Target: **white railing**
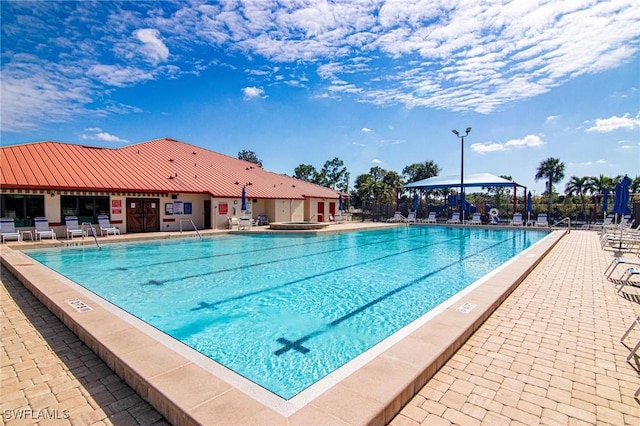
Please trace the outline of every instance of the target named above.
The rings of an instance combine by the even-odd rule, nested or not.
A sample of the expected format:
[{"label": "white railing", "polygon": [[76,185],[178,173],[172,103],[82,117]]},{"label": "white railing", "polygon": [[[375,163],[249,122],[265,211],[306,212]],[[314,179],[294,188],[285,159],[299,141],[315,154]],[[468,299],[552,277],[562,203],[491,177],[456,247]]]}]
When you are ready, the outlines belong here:
[{"label": "white railing", "polygon": [[[98,241],[96,231],[95,233],[95,229],[92,224],[93,223],[87,222],[83,222],[82,224],[82,228],[84,232],[85,225],[90,229],[95,242],[98,248],[100,249],[101,247]],[[83,236],[84,238],[84,234],[83,232]]]},{"label": "white railing", "polygon": [[554,224],[554,226],[557,226],[562,223],[566,221],[568,225],[568,231],[570,234],[571,226],[571,222],[569,217],[566,217],[562,219]]},{"label": "white railing", "polygon": [[198,237],[202,240],[202,237],[194,223],[191,219],[187,218],[181,218],[180,221],[180,232],[181,234],[183,230],[182,225],[183,220],[184,221],[189,221],[192,225]]}]

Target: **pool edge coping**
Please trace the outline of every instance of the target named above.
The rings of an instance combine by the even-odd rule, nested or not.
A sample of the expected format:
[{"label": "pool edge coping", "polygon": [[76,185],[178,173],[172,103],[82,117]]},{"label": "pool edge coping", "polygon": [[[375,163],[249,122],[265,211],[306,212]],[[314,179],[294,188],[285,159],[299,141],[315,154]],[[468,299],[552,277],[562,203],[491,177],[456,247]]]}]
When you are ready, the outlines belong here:
[{"label": "pool edge coping", "polygon": [[[46,276],[40,268],[27,268],[35,262],[19,251],[3,247],[0,254],[3,265],[112,369],[141,396],[152,404],[166,419],[175,424],[206,424],[215,418],[216,423],[245,423],[296,424],[305,423],[386,424],[405,405],[480,326],[553,248],[567,231],[552,232],[532,247],[536,253],[516,256],[502,270],[429,321],[429,327],[423,325],[332,387],[289,416],[283,416],[208,372],[202,372],[194,363],[182,360],[169,348],[152,340],[143,332],[120,322],[122,318],[110,318],[110,313],[102,307],[94,307],[94,314],[87,316],[69,304],[67,300],[83,296],[63,283]],[[108,331],[99,323],[109,319],[112,328]],[[468,311],[460,311],[458,303],[475,307]],[[149,363],[150,356],[156,357],[165,364]],[[416,354],[419,349],[429,351],[430,355]],[[196,393],[189,382],[197,383]],[[434,324],[440,325],[438,330],[433,329]]]}]

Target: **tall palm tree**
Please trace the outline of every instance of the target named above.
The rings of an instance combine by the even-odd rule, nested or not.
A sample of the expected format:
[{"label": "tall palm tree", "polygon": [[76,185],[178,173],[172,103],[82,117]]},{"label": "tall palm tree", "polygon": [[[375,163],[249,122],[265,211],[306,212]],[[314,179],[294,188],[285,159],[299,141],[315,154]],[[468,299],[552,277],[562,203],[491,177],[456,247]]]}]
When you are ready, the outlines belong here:
[{"label": "tall palm tree", "polygon": [[548,208],[548,217],[551,218],[551,210],[553,191],[553,184],[561,181],[564,177],[565,164],[556,158],[550,157],[542,162],[539,166],[536,173],[535,178],[536,181],[543,178],[547,178],[547,186]]},{"label": "tall palm tree", "polygon": [[572,176],[565,186],[565,194],[572,196],[578,196],[580,199],[582,207],[582,215],[584,220],[586,220],[586,198],[585,196],[588,189],[588,184],[591,178],[587,176],[582,177]]}]

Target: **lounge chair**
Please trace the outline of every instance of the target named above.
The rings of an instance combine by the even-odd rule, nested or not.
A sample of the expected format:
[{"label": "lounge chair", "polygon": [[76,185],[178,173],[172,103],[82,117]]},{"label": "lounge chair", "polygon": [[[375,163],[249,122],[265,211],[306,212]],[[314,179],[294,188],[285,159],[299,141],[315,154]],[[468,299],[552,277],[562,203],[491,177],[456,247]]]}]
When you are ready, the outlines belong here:
[{"label": "lounge chair", "polygon": [[227,217],[228,223],[228,229],[234,229],[234,227],[237,228],[239,227],[239,221],[237,217]]},{"label": "lounge chair", "polygon": [[250,230],[252,223],[252,222],[251,218],[247,217],[240,217],[239,220],[238,230]]},{"label": "lounge chair", "polygon": [[614,283],[616,287],[617,292],[620,293],[625,286],[631,286],[640,287],[640,281],[636,280],[632,280],[631,277],[636,276],[640,276],[640,268],[631,267],[627,269],[620,279],[609,279]]},{"label": "lounge chair", "polygon": [[604,220],[604,222],[600,223],[596,223],[590,226],[590,229],[597,230],[603,230],[604,228],[605,227],[610,226],[613,224],[614,216],[613,214],[609,214]]},{"label": "lounge chair", "polygon": [[98,221],[101,235],[102,237],[106,233],[107,237],[110,234],[116,235],[120,235],[120,231],[118,227],[113,226],[110,222],[110,219],[108,215],[98,215]]},{"label": "lounge chair", "polygon": [[546,213],[539,213],[537,219],[535,222],[535,226],[538,227],[549,227],[549,225],[548,218]]},{"label": "lounge chair", "polygon": [[512,226],[524,226],[523,218],[521,213],[516,213],[513,215],[513,219],[511,223]]},{"label": "lounge chair", "polygon": [[398,222],[403,222],[405,219],[402,215],[400,211],[397,211],[393,214],[395,215],[391,218],[387,219],[387,222],[395,223]]},{"label": "lounge chair", "polygon": [[446,224],[460,224],[460,213],[458,212],[453,212],[451,218],[447,220]]},{"label": "lounge chair", "polygon": [[481,216],[481,214],[479,213],[473,213],[472,218],[468,223],[470,225],[482,225]]},{"label": "lounge chair", "polygon": [[34,219],[35,227],[35,238],[41,241],[43,237],[53,239],[53,240],[57,239],[56,234],[52,228],[50,228],[48,220],[46,217],[37,217]]},{"label": "lounge chair", "polygon": [[422,221],[424,223],[437,223],[436,212],[430,212],[427,218]]},{"label": "lounge chair", "polygon": [[15,239],[18,241],[22,240],[20,233],[16,231],[15,227],[15,223],[13,218],[0,218],[0,228],[1,242],[4,243],[8,239]]},{"label": "lounge chair", "polygon": [[411,210],[408,214],[406,221],[408,222],[415,223],[416,221],[416,212],[412,211]]},{"label": "lounge chair", "polygon": [[254,222],[254,225],[258,226],[269,225],[269,221],[267,216],[265,215],[267,214],[259,214],[256,218]]},{"label": "lounge chair", "polygon": [[85,230],[80,227],[77,216],[66,216],[65,218],[66,228],[66,232],[67,238],[73,239],[74,236],[79,236],[83,238],[87,236]]}]

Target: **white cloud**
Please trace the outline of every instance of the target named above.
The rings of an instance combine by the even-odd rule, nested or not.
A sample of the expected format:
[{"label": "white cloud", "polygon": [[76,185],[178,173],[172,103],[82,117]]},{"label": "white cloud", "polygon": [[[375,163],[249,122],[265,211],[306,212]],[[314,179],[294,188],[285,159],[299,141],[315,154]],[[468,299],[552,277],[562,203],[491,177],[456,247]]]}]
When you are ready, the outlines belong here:
[{"label": "white cloud", "polygon": [[370,128],[364,127],[361,130],[361,132],[365,133],[369,133],[373,131]]},{"label": "white cloud", "polygon": [[498,143],[494,142],[486,143],[475,143],[471,145],[471,150],[474,152],[483,153],[501,151],[507,151],[512,148],[533,147],[538,147],[544,145],[544,143],[540,137],[536,135],[528,135],[523,138],[510,140],[504,143]]},{"label": "white cloud", "polygon": [[143,43],[141,50],[147,57],[154,65],[167,60],[169,56],[169,50],[160,38],[160,34],[158,30],[149,28],[134,30],[134,36]]},{"label": "white cloud", "polygon": [[84,140],[96,140],[113,143],[126,143],[129,141],[103,131],[99,128],[86,128],[84,132],[89,132],[89,134],[85,133],[80,136]]},{"label": "white cloud", "polygon": [[634,117],[630,117],[630,113],[625,113],[622,117],[614,116],[608,118],[595,120],[595,125],[586,129],[587,132],[595,132],[604,133],[614,131],[620,129],[632,130],[637,127],[640,127],[640,112]]},{"label": "white cloud", "polygon": [[154,79],[153,74],[138,68],[132,67],[123,67],[112,65],[105,65],[100,64],[91,66],[87,72],[87,75],[96,79],[102,83],[110,86],[123,87],[132,86],[141,82]]},{"label": "white cloud", "polygon": [[384,164],[384,162],[382,160],[378,159],[373,159],[371,162],[375,164]]},{"label": "white cloud", "polygon": [[260,98],[266,98],[265,92],[262,88],[254,87],[246,87],[242,89],[243,97],[243,99],[248,100],[249,100]]},{"label": "white cloud", "polygon": [[555,115],[551,115],[546,118],[546,123],[549,123],[555,121],[559,119],[559,116]]}]

